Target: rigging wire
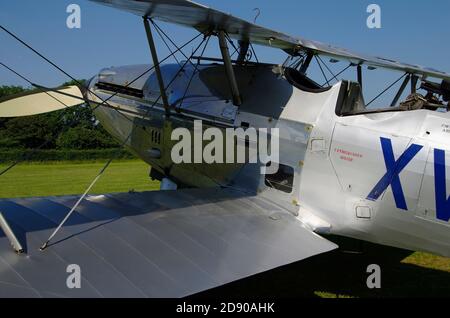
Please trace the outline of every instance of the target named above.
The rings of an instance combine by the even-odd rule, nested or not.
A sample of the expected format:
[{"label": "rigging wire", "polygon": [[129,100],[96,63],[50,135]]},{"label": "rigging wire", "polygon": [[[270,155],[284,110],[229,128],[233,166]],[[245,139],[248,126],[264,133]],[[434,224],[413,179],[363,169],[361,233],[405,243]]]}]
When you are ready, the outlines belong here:
[{"label": "rigging wire", "polygon": [[337,82],[339,82],[338,78],[336,76],[331,70],[328,66],[322,59],[319,55],[316,55],[317,57],[323,64],[329,72]]},{"label": "rigging wire", "polygon": [[[107,169],[118,154],[118,150],[115,155],[110,158],[97,175],[89,185],[85,191],[80,197],[57,227],[45,242],[40,248],[41,251],[43,251],[48,247],[50,242],[63,226],[69,218],[78,207],[88,194],[92,188],[101,177]],[[129,135],[121,145],[119,149],[125,146],[132,134],[132,130]]]},{"label": "rigging wire", "polygon": [[257,56],[254,48],[252,43],[250,41],[249,44],[253,55],[255,58],[257,63],[259,63],[259,60]]},{"label": "rigging wire", "polygon": [[176,56],[172,51],[172,50],[168,44],[166,40],[161,33],[158,28],[155,28],[155,29],[157,32],[159,36],[169,51],[172,55],[173,57],[176,61],[179,66],[181,66],[181,63]]},{"label": "rigging wire", "polygon": [[[346,71],[351,67],[354,66],[351,62],[349,65],[342,70],[336,74],[336,77],[338,77]],[[323,83],[325,84],[321,85],[322,87],[327,83]]]},{"label": "rigging wire", "polygon": [[318,58],[317,59],[317,55],[314,55],[314,56],[321,71],[323,76],[324,76],[326,83],[329,87],[329,84],[330,86],[329,81],[324,71]]},{"label": "rigging wire", "polygon": [[[197,71],[200,64],[200,59],[198,59],[191,76],[187,85],[179,106],[178,108],[181,109],[183,103],[186,97],[187,93],[189,89],[193,79]],[[200,55],[200,58],[202,58],[204,54],[209,43],[210,37],[211,36],[209,36],[202,51]]]},{"label": "rigging wire", "polygon": [[[169,41],[173,46],[177,48],[177,49],[175,52],[179,51],[192,65],[193,67],[194,65],[192,62],[188,57],[177,45],[167,34],[157,23],[152,20],[154,19],[149,19],[153,26],[163,34]],[[205,34],[200,32],[199,35],[205,35]]]},{"label": "rigging wire", "polygon": [[401,80],[406,76],[408,75],[408,73],[404,73],[404,74],[390,85],[385,89],[369,102],[366,106],[367,107],[373,103],[376,100],[389,90]]},{"label": "rigging wire", "polygon": [[47,95],[61,104],[67,108],[69,108],[69,106],[64,103],[54,96],[48,93],[48,92],[38,85],[34,83],[33,83],[17,72],[3,63],[1,62],[0,61],[0,65],[7,69],[22,79],[26,81],[31,85],[36,88],[40,90]]},{"label": "rigging wire", "polygon": [[[175,74],[169,83],[165,88],[166,91],[173,83],[177,78],[180,73],[184,71],[184,69],[189,61],[190,61],[195,54],[203,44],[206,40],[206,39],[210,37],[205,37],[202,41],[193,51],[190,57],[189,57]],[[152,106],[151,106],[147,112],[142,118],[146,118],[145,117],[152,108],[154,107],[161,97],[161,94],[155,101]]]},{"label": "rigging wire", "polygon": [[225,36],[227,40],[231,45],[234,49],[233,53],[229,56],[232,57],[239,51],[239,49],[234,43],[228,34],[229,33],[225,33]]},{"label": "rigging wire", "polygon": [[287,66],[290,68],[292,68],[297,69],[300,64],[303,63],[304,59],[304,57],[300,57],[296,59],[293,57],[291,57],[291,63]]}]

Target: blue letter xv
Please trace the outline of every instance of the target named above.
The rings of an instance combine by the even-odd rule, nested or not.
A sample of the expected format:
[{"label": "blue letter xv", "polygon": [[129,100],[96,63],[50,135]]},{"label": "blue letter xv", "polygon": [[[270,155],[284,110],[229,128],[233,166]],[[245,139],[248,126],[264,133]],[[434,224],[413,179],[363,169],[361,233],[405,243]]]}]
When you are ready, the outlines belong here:
[{"label": "blue letter xv", "polygon": [[380,138],[387,172],[377,184],[367,197],[368,200],[376,201],[384,192],[387,188],[391,185],[396,205],[398,209],[408,210],[399,175],[401,172],[411,161],[424,146],[413,144],[403,153],[396,162],[391,141],[392,140],[385,138]]}]

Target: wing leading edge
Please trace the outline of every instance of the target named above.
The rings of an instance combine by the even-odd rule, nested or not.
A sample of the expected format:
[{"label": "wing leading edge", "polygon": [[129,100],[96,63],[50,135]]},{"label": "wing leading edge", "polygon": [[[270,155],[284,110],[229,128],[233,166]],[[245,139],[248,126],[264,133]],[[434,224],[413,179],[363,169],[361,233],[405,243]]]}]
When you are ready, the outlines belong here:
[{"label": "wing leading edge", "polygon": [[450,74],[430,68],[400,62],[390,59],[363,55],[330,45],[297,37],[294,37],[259,26],[228,14],[196,3],[188,0],[89,0],[91,1],[133,13],[140,16],[145,16],[167,22],[195,28],[202,32],[210,30],[222,30],[227,32],[231,37],[257,44],[282,49],[290,52],[305,51],[328,56],[332,58],[348,60],[358,66],[358,64],[395,70],[422,76],[450,80]]},{"label": "wing leading edge", "polygon": [[[192,294],[335,249],[336,245],[315,234],[300,223],[296,218],[261,198],[247,195],[232,190],[216,189],[192,189],[177,191],[114,194],[90,197],[80,206],[45,252],[37,250],[68,211],[77,197],[58,197],[0,200],[0,210],[8,221],[25,250],[26,254],[16,255],[11,248],[7,239],[0,229],[0,297],[179,297]],[[69,275],[66,271],[69,264],[77,264],[82,272],[81,289],[69,289],[66,284]]]}]

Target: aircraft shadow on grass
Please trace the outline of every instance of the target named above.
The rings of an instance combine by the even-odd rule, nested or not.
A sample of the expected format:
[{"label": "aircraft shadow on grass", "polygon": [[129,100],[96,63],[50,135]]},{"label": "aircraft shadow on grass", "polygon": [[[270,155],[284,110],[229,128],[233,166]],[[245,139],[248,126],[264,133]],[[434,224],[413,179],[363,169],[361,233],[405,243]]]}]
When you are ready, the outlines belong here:
[{"label": "aircraft shadow on grass", "polygon": [[[416,297],[450,297],[450,272],[420,266],[402,262],[414,252],[345,238],[333,237],[326,237],[340,245],[340,249],[320,255],[244,279],[191,296],[193,298],[230,296],[231,297],[278,297],[283,298],[316,297],[393,298]],[[369,289],[366,283],[367,277],[371,274],[366,272],[369,264],[378,264],[381,268],[381,289]]]}]

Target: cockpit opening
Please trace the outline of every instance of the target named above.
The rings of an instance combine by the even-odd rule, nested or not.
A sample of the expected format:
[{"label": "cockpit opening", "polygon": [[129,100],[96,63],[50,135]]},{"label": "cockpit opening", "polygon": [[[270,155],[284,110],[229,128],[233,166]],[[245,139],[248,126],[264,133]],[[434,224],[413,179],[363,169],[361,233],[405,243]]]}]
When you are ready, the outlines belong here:
[{"label": "cockpit opening", "polygon": [[423,109],[444,112],[450,111],[450,82],[444,80],[441,84],[428,81],[423,79],[419,89],[426,92],[423,94],[416,91],[411,92],[404,101],[401,101],[398,106],[393,105],[386,107],[375,108],[365,103],[361,87],[359,83],[350,81],[343,81],[336,108],[336,114],[339,116],[348,116],[368,114],[387,112],[410,111]]},{"label": "cockpit opening", "polygon": [[323,87],[308,77],[303,73],[296,69],[292,68],[285,68],[284,75],[286,79],[290,84],[299,89],[303,91],[314,93],[319,93],[327,91],[331,88],[331,86],[327,87]]}]

